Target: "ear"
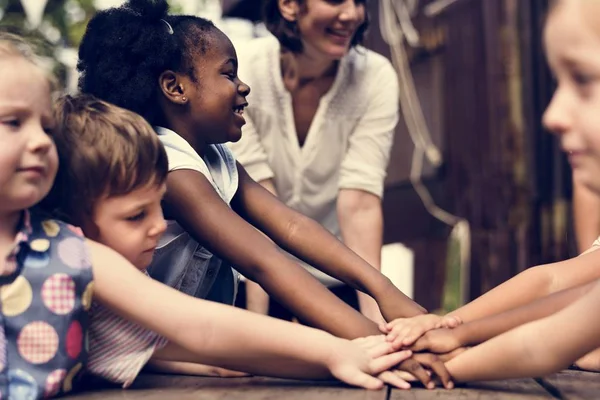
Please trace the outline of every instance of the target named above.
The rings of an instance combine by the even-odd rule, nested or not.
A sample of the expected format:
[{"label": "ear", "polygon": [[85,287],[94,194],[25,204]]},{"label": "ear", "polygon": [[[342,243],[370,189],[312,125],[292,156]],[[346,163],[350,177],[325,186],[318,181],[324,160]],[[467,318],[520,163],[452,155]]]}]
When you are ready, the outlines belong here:
[{"label": "ear", "polygon": [[179,77],[176,73],[170,70],[165,70],[159,77],[159,85],[162,92],[165,97],[169,100],[174,103],[183,105],[187,103],[187,98],[185,94],[185,90],[184,86]]},{"label": "ear", "polygon": [[277,0],[279,9],[281,14],[283,18],[290,22],[296,22],[299,11],[299,6],[297,0]]}]

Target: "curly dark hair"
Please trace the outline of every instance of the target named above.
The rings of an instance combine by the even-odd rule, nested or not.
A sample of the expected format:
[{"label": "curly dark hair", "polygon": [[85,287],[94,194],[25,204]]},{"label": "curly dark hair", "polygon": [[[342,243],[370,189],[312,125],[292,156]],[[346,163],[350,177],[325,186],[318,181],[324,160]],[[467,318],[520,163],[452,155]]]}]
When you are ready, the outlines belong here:
[{"label": "curly dark hair", "polygon": [[[302,42],[295,22],[290,22],[283,17],[279,9],[278,0],[264,0],[263,9],[263,19],[267,28],[280,42],[281,46],[294,53],[301,53],[303,50]],[[361,44],[363,41],[369,25],[369,16],[367,10],[367,6],[368,0],[355,0],[357,4],[365,4],[365,20],[356,32],[351,42],[351,46],[354,47]],[[305,0],[296,0],[301,7],[306,7]]]},{"label": "curly dark hair", "polygon": [[124,6],[101,11],[92,18],[88,25],[80,47],[77,68],[81,74],[79,81],[79,87],[82,92],[94,95],[98,98],[135,112],[141,115],[153,125],[162,114],[158,102],[159,85],[158,81],[161,73],[167,70],[188,74],[195,82],[194,63],[195,56],[204,54],[210,46],[209,36],[217,30],[211,21],[195,16],[179,15],[168,15],[169,7],[166,0],[129,0]]}]

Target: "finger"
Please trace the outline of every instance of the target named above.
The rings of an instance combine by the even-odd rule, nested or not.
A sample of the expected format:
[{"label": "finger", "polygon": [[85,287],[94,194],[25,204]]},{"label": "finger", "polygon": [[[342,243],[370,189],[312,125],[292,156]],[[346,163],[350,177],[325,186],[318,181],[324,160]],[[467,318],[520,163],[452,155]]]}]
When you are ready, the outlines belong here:
[{"label": "finger", "polygon": [[388,323],[387,326],[390,329],[392,329],[398,325],[404,324],[406,322],[407,318],[398,318]]},{"label": "finger", "polygon": [[420,363],[413,359],[408,359],[399,364],[399,369],[403,370],[408,372],[417,378],[425,387],[429,389],[434,389],[435,385],[427,371],[422,367]]},{"label": "finger", "polygon": [[425,329],[421,327],[420,329],[415,329],[410,331],[405,337],[402,341],[402,345],[405,346],[409,346],[416,342],[426,331]]},{"label": "finger", "polygon": [[391,343],[387,342],[384,342],[370,348],[366,350],[368,355],[372,358],[377,358],[391,353],[395,351]]},{"label": "finger", "polygon": [[398,375],[391,371],[385,371],[377,376],[378,378],[384,382],[384,383],[400,389],[406,390],[411,388],[410,383],[403,379]]},{"label": "finger", "polygon": [[387,325],[389,325],[385,322],[380,322],[378,325],[379,331],[385,334],[386,334],[390,332],[390,330]]},{"label": "finger", "polygon": [[419,380],[414,376],[410,374],[410,373],[406,371],[403,371],[396,369],[392,371],[392,372],[400,378],[408,382],[415,382]]},{"label": "finger", "polygon": [[341,380],[348,384],[367,389],[372,390],[377,390],[381,389],[384,385],[383,381],[377,378],[367,374],[361,371],[360,371],[347,377],[342,377]]},{"label": "finger", "polygon": [[443,362],[438,359],[429,366],[434,373],[442,382],[445,388],[450,389],[454,386],[450,375],[445,366]]},{"label": "finger", "polygon": [[412,356],[412,352],[408,350],[405,350],[386,355],[373,359],[370,363],[370,370],[374,374],[378,374],[386,370],[388,370],[402,362],[403,362]]}]

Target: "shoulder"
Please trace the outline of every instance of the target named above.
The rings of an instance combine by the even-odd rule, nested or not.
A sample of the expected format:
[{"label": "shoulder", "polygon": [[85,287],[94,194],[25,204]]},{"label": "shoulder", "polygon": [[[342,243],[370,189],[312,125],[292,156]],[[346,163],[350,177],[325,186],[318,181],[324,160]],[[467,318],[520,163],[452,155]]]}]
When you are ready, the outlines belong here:
[{"label": "shoulder", "polygon": [[234,155],[230,148],[225,144],[215,144],[211,146],[214,147],[215,151],[219,156],[219,157],[226,165],[230,175],[237,173],[236,160]]},{"label": "shoulder", "polygon": [[[393,86],[397,85],[397,74],[389,59],[382,55],[376,52],[360,46],[358,46],[349,52],[344,61],[346,72],[350,77],[354,77],[362,82],[366,85],[374,90],[380,90],[391,82]],[[377,87],[374,85],[382,85],[382,87]]]},{"label": "shoulder", "polygon": [[41,238],[43,237],[51,240],[56,239],[60,240],[69,237],[79,238],[82,242],[84,238],[83,231],[78,227],[57,219],[49,217],[43,213],[33,211],[31,215],[32,238]]},{"label": "shoulder", "polygon": [[279,47],[279,43],[275,37],[271,35],[263,37],[249,40],[240,45],[236,49],[240,67],[244,67],[256,64],[267,63],[273,51],[278,51]]}]

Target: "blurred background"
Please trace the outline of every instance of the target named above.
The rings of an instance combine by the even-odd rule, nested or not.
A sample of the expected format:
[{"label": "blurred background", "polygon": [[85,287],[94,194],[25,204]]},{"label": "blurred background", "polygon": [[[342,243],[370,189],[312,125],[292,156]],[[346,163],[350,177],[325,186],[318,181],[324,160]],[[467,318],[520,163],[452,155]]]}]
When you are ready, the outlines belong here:
[{"label": "blurred background", "polygon": [[[574,256],[576,252],[572,226],[570,169],[554,138],[543,131],[540,123],[542,113],[550,98],[553,84],[544,60],[541,39],[543,19],[548,6],[546,0],[370,0],[368,6],[372,22],[366,46],[390,58],[399,73],[402,91],[401,100],[403,118],[398,126],[388,174],[384,204],[385,232],[384,269],[398,281],[398,285],[428,309],[453,309],[528,267]],[[122,4],[121,0],[0,0],[0,27],[23,33],[39,43],[68,90],[76,90],[77,48],[88,21],[97,10]],[[171,0],[172,12],[195,14],[211,19],[239,46],[243,41],[268,34],[260,22],[260,0]]]}]

